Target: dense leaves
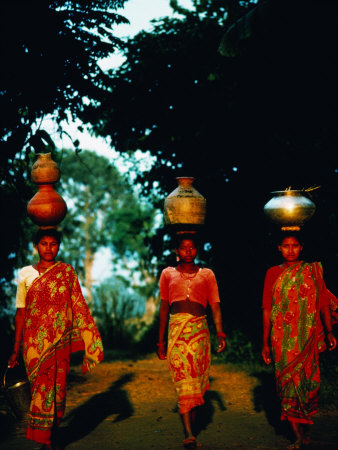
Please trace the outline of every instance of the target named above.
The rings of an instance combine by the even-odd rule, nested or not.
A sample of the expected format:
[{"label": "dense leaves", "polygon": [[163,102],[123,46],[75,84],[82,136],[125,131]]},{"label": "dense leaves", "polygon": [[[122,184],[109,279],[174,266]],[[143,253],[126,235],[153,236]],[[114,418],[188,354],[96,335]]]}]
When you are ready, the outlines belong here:
[{"label": "dense leaves", "polygon": [[107,77],[102,71],[97,63],[98,58],[104,58],[122,43],[111,33],[113,24],[128,21],[112,10],[123,5],[124,0],[90,1],[86,0],[68,1],[63,0],[47,1],[39,0],[32,2],[16,0],[9,2],[2,2],[0,11],[1,23],[0,32],[3,63],[0,74],[0,107],[2,112],[0,131],[3,140],[0,153],[2,160],[12,157],[23,147],[32,123],[46,114],[54,112],[57,121],[65,120],[67,110],[74,116],[86,108],[85,97],[88,101],[98,102],[102,99],[107,88]]},{"label": "dense leaves", "polygon": [[87,299],[91,304],[93,279],[92,270],[95,258],[105,248],[110,248],[112,255],[112,261],[116,269],[115,273],[129,271],[131,280],[133,271],[142,272],[143,282],[149,277],[150,269],[150,259],[147,243],[153,233],[155,212],[152,205],[141,201],[137,196],[131,185],[106,158],[89,151],[76,152],[69,150],[63,150],[63,155],[60,165],[62,172],[62,192],[68,203],[69,211],[62,224],[63,231],[65,236],[62,256],[65,261],[74,265],[81,275],[87,291]]},{"label": "dense leaves", "polygon": [[123,44],[114,35],[112,28],[114,24],[128,22],[125,18],[115,13],[116,9],[123,6],[124,0],[37,0],[30,2],[18,0],[0,2],[0,41],[2,60],[0,72],[0,177],[1,181],[0,190],[1,209],[5,218],[2,223],[3,239],[0,264],[0,280],[1,284],[11,280],[14,268],[23,263],[32,226],[26,217],[26,206],[33,193],[35,187],[30,184],[30,169],[33,161],[32,152],[54,151],[53,144],[41,130],[34,133],[44,115],[53,114],[58,124],[70,114],[76,118],[91,102],[99,103],[106,94],[108,87],[108,76],[104,74],[97,63],[98,59],[107,56]]},{"label": "dense leaves", "polygon": [[[259,330],[260,300],[265,270],[268,266],[279,262],[278,254],[269,240],[274,229],[263,216],[263,206],[269,200],[271,191],[288,188],[300,189],[318,185],[322,187],[312,195],[318,207],[315,217],[309,225],[308,257],[321,259],[324,263],[329,285],[338,292],[334,274],[337,268],[337,139],[336,126],[337,112],[336,91],[337,69],[336,8],[332,2],[280,1],[244,2],[226,0],[214,2],[195,0],[192,12],[179,8],[179,2],[170,2],[182,15],[180,19],[165,18],[156,22],[152,32],[143,32],[128,41],[125,51],[128,60],[114,74],[111,83],[112,97],[98,107],[88,119],[98,133],[110,137],[119,151],[148,150],[158,158],[153,168],[145,177],[145,192],[150,191],[154,181],[159,181],[164,196],[176,187],[175,177],[179,175],[196,176],[196,188],[208,199],[208,214],[205,239],[212,244],[209,260],[219,277],[222,295],[226,301],[225,318],[232,325]],[[225,57],[218,49],[230,27],[234,30],[230,40],[234,51]],[[155,251],[162,253],[159,244]]]}]

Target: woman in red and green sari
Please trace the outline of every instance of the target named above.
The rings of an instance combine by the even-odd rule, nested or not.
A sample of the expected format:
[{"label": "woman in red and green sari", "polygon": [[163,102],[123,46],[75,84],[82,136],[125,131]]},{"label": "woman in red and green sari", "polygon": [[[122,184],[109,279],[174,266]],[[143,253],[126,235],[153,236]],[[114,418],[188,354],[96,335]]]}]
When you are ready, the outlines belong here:
[{"label": "woman in red and green sari", "polygon": [[263,295],[263,342],[262,357],[267,365],[274,361],[277,387],[281,402],[281,419],[289,421],[295,434],[295,441],[288,448],[298,448],[310,442],[309,436],[305,432],[306,426],[313,423],[312,417],[318,411],[318,394],[320,385],[319,352],[324,350],[328,346],[330,351],[336,347],[336,339],[332,331],[331,310],[337,309],[337,300],[327,289],[324,282],[322,266],[318,262],[310,263],[300,260],[300,255],[303,248],[302,241],[297,233],[283,234],[278,248],[284,260],[283,264],[271,267],[266,274]]},{"label": "woman in red and green sari", "polygon": [[[182,234],[178,239],[176,250],[178,265],[174,267],[169,266],[162,271],[160,282],[160,291],[161,299],[158,350],[158,355],[161,360],[167,358],[171,375],[178,397],[178,405],[184,427],[185,437],[182,444],[188,448],[194,448],[197,444],[193,428],[196,408],[204,403],[203,397],[209,386],[209,371],[211,358],[210,349],[210,337],[206,317],[207,302],[210,306],[216,329],[218,341],[218,352],[224,351],[226,345],[225,336],[222,327],[222,319],[217,282],[212,269],[198,267],[194,262],[197,255],[196,238],[190,234],[186,235]],[[168,320],[170,312],[167,352],[164,338]]]},{"label": "woman in red and green sari", "polygon": [[8,362],[8,367],[13,367],[17,364],[21,343],[25,365],[31,389],[32,398],[28,417],[27,438],[42,444],[44,450],[58,449],[55,439],[55,431],[65,411],[66,391],[66,379],[69,368],[71,353],[82,350],[85,354],[82,369],[84,374],[103,359],[103,350],[101,338],[82,293],[76,273],[71,265],[56,261],[61,238],[60,233],[54,229],[40,230],[36,234],[35,243],[39,256],[39,262],[33,266],[26,266],[20,270],[16,301],[17,309],[15,320],[15,340],[13,352]]}]

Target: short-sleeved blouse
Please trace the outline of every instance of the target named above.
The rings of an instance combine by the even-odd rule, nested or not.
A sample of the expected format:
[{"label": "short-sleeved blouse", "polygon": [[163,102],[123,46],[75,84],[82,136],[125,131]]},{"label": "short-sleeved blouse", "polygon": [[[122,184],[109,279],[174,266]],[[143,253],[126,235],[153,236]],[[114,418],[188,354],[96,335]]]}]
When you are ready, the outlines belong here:
[{"label": "short-sleeved blouse", "polygon": [[18,275],[18,283],[16,295],[16,308],[25,308],[26,304],[26,296],[29,289],[35,279],[39,276],[39,272],[31,265],[30,266],[26,266],[20,269]]},{"label": "short-sleeved blouse", "polygon": [[161,299],[169,302],[170,305],[175,302],[188,299],[193,302],[199,303],[206,308],[208,301],[211,305],[220,301],[218,287],[215,275],[211,269],[205,268],[200,268],[196,274],[190,275],[184,274],[173,267],[167,267],[162,271],[160,279],[160,291]]}]

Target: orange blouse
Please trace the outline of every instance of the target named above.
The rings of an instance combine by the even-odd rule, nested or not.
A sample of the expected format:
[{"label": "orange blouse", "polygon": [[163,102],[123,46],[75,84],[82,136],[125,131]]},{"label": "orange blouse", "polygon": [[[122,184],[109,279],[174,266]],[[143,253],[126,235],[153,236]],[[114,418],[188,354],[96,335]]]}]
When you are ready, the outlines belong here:
[{"label": "orange blouse", "polygon": [[160,279],[160,291],[161,299],[169,302],[170,306],[174,302],[188,300],[201,304],[205,309],[208,302],[211,304],[220,302],[218,287],[215,275],[211,269],[205,268],[200,268],[195,274],[184,274],[173,267],[169,266],[162,271]]}]

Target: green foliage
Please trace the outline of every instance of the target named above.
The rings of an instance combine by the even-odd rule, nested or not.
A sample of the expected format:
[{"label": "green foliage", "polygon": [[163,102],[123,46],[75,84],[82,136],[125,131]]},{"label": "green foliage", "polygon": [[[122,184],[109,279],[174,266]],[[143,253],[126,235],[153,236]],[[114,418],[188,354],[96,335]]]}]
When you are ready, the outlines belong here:
[{"label": "green foliage", "polygon": [[62,172],[62,191],[69,204],[69,211],[62,225],[65,236],[65,240],[62,254],[65,260],[74,264],[83,274],[86,255],[93,257],[103,246],[112,249],[113,262],[120,267],[131,259],[137,264],[137,269],[145,272],[150,269],[149,256],[147,249],[147,240],[153,232],[155,211],[151,204],[143,203],[137,196],[130,184],[106,158],[89,151],[76,152],[69,150],[63,150],[63,156],[60,164]]},{"label": "green foliage", "polygon": [[[101,103],[86,119],[98,134],[110,137],[115,148],[120,152],[149,151],[157,159],[150,172],[143,174],[144,193],[151,193],[155,182],[159,183],[156,207],[162,207],[164,197],[176,188],[175,176],[191,176],[196,178],[195,187],[206,197],[208,204],[205,238],[211,247],[207,261],[215,271],[224,305],[224,321],[235,328],[244,329],[255,339],[260,339],[261,297],[265,271],[269,266],[280,263],[275,247],[270,245],[275,229],[263,215],[263,206],[270,198],[270,192],[291,186],[295,189],[318,185],[322,188],[312,194],[318,210],[308,227],[310,237],[307,246],[310,258],[324,261],[329,286],[337,290],[338,239],[336,234],[338,216],[336,130],[337,105],[332,102],[336,90],[337,66],[332,55],[337,55],[333,6],[326,2],[284,1],[246,2],[233,0],[193,1],[194,8],[191,12],[180,8],[178,0],[170,3],[182,16],[155,21],[152,32],[142,32],[127,41],[125,49],[126,62],[111,74],[111,97]],[[218,50],[223,37],[232,25],[238,35],[249,34],[241,40],[241,52],[234,57],[223,57]],[[163,252],[163,233],[160,229],[152,242],[152,250],[159,259]],[[260,5],[255,14],[246,15]]]},{"label": "green foliage", "polygon": [[6,63],[2,68],[0,79],[0,109],[7,112],[2,117],[0,135],[6,139],[1,146],[3,160],[16,154],[25,144],[31,125],[45,114],[56,112],[56,118],[59,122],[66,117],[67,110],[75,117],[86,108],[82,98],[87,97],[90,101],[98,102],[106,95],[107,77],[97,64],[97,60],[111,54],[117,46],[121,46],[122,42],[113,35],[112,28],[114,24],[129,22],[113,10],[123,6],[124,0],[106,0],[102,1],[92,0],[37,0],[33,2],[25,2],[21,0],[1,3],[0,12],[1,21],[0,34],[2,44],[2,56]]},{"label": "green foliage", "polygon": [[97,323],[101,333],[104,345],[110,348],[129,348],[134,342],[134,336],[135,326],[132,321],[128,323],[128,319],[138,317],[142,314],[144,307],[144,299],[138,296],[129,286],[129,281],[121,277],[117,278],[115,277],[108,281],[102,283],[95,287],[93,299],[93,314],[97,319]]},{"label": "green foliage", "polygon": [[320,395],[319,399],[321,408],[334,409],[338,409],[338,397],[337,382],[338,354],[336,350],[331,352],[326,351],[320,354],[321,385],[320,390]]},{"label": "green foliage", "polygon": [[243,331],[239,329],[240,330],[233,330],[227,335],[226,342],[227,343],[225,351],[218,355],[215,351],[218,345],[218,341],[215,332],[211,336],[211,344],[214,356],[215,361],[224,363],[249,364],[258,363],[260,356],[255,348],[255,347],[249,337]]},{"label": "green foliage", "polygon": [[33,131],[33,125],[40,125],[36,122],[48,114],[54,114],[55,119],[59,124],[70,113],[73,118],[77,117],[87,109],[87,103],[97,103],[107,96],[108,76],[104,74],[97,63],[98,59],[107,56],[123,44],[119,39],[115,38],[112,29],[114,24],[128,22],[125,18],[116,14],[115,10],[124,5],[124,0],[36,0],[32,2],[15,0],[0,2],[0,39],[3,62],[0,73],[0,206],[5,215],[2,225],[3,238],[0,260],[0,296],[8,300],[4,283],[8,283],[13,279],[13,269],[27,263],[28,250],[34,227],[27,218],[26,206],[36,190],[30,181],[30,171],[33,159],[33,152],[55,151],[55,147],[47,133],[42,130]]}]

